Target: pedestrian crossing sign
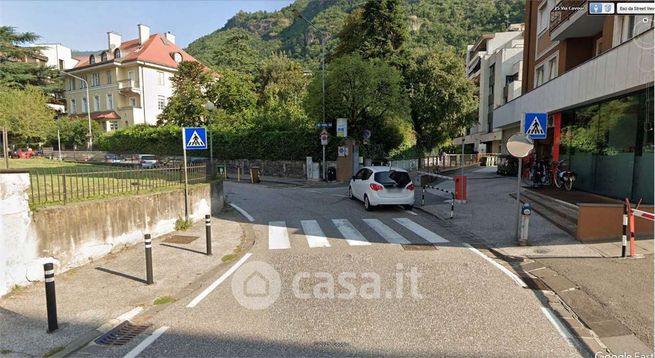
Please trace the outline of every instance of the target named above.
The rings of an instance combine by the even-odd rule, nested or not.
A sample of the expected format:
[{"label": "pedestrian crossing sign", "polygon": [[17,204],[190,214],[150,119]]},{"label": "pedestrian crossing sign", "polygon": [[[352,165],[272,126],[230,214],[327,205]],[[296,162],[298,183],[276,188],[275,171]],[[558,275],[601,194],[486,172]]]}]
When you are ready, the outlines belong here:
[{"label": "pedestrian crossing sign", "polygon": [[547,139],[547,120],[548,116],[547,113],[525,113],[524,122],[524,126],[523,131],[529,138],[534,139]]},{"label": "pedestrian crossing sign", "polygon": [[207,141],[206,128],[200,127],[185,127],[183,131],[183,141],[185,150],[207,150]]}]

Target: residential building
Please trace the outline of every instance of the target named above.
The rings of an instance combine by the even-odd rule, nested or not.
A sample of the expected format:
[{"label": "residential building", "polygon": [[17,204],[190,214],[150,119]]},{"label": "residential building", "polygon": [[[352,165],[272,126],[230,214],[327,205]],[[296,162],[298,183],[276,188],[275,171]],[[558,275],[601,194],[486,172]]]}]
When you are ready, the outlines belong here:
[{"label": "residential building", "polygon": [[108,32],[108,41],[105,51],[78,58],[79,62],[76,66],[66,72],[86,80],[89,85],[89,99],[86,98],[87,94],[84,81],[66,75],[65,94],[69,115],[86,117],[87,105],[91,107],[91,118],[99,122],[106,132],[137,124],[156,124],[157,118],[174,92],[171,79],[177,70],[177,65],[183,61],[196,61],[193,57],[180,48],[175,43],[175,36],[169,32],[162,34],[150,34],[149,26],[138,24],[138,38],[123,42],[121,35],[113,32]]},{"label": "residential building", "polygon": [[653,94],[654,72],[653,50],[654,36],[653,15],[589,15],[587,11],[588,2],[582,1],[527,0],[525,16],[526,29],[524,38],[523,95],[496,109],[493,115],[493,126],[501,129],[503,144],[513,134],[519,132],[522,118],[525,112],[545,112],[549,114],[547,140],[535,140],[535,153],[539,159],[565,160],[577,176],[574,188],[620,199],[627,198],[653,203]]},{"label": "residential building", "polygon": [[478,89],[479,104],[478,113],[478,124],[468,129],[466,136],[453,139],[454,143],[461,144],[463,138],[465,145],[469,146],[469,150],[484,152],[501,152],[501,131],[494,128],[493,123],[493,110],[521,94],[523,51],[523,24],[511,24],[505,32],[483,34],[474,45],[467,46],[466,57],[466,72],[469,79],[473,81]]},{"label": "residential building", "polygon": [[36,46],[41,47],[41,54],[44,60],[43,65],[50,67],[55,67],[60,70],[67,70],[72,68],[76,66],[79,61],[73,58],[72,55],[71,49],[66,47],[61,44],[36,44],[31,46]]}]

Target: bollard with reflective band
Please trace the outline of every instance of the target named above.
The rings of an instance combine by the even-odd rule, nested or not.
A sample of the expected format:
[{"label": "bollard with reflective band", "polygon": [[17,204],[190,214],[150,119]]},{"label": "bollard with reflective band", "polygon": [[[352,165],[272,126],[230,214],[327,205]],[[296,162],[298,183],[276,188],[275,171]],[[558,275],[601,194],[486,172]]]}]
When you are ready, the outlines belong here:
[{"label": "bollard with reflective band", "polygon": [[451,193],[452,197],[450,209],[450,219],[453,219],[454,215],[454,211],[455,195],[454,193]]},{"label": "bollard with reflective band", "polygon": [[528,203],[524,203],[521,209],[521,223],[519,240],[518,244],[521,246],[524,246],[528,244],[529,221],[531,213],[531,208]]},{"label": "bollard with reflective band", "polygon": [[421,202],[421,206],[424,206],[425,204],[425,186],[422,186]]},{"label": "bollard with reflective band", "polygon": [[626,257],[627,245],[627,237],[628,215],[628,208],[626,203],[624,203],[623,212],[623,216],[622,237],[622,251],[621,255],[622,257]]},{"label": "bollard with reflective band", "polygon": [[145,234],[144,240],[145,242],[145,246],[146,268],[146,284],[150,285],[154,283],[153,275],[152,250],[152,240],[150,234]]},{"label": "bollard with reflective band", "polygon": [[47,312],[48,328],[48,332],[52,332],[58,329],[57,315],[56,298],[55,286],[54,273],[54,267],[53,263],[44,263],[44,274],[46,297]]},{"label": "bollard with reflective band", "polygon": [[206,255],[211,256],[212,254],[211,232],[211,217],[208,213],[208,215],[205,215],[206,237]]}]

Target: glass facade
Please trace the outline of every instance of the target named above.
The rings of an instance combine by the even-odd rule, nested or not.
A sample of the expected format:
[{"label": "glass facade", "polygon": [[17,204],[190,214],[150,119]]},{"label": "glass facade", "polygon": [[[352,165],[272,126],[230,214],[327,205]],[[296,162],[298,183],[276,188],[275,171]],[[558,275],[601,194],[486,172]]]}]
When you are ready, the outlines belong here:
[{"label": "glass facade", "polygon": [[654,153],[653,132],[653,87],[624,96],[562,112],[562,122],[560,136],[560,159],[565,160],[576,174],[575,188],[619,199],[627,197],[634,201],[642,200],[647,204],[653,204]]}]

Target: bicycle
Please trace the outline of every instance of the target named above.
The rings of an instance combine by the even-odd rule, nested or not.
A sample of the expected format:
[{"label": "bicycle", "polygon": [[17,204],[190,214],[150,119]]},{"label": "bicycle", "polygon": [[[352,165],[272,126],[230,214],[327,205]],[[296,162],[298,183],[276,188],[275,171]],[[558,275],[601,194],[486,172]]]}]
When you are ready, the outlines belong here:
[{"label": "bicycle", "polygon": [[548,173],[549,161],[545,160],[539,160],[534,162],[529,171],[528,177],[528,181],[531,182],[532,188],[547,186],[551,185],[551,179]]},{"label": "bicycle", "polygon": [[553,183],[559,190],[563,187],[568,191],[572,191],[574,183],[576,179],[576,176],[574,172],[566,169],[564,160],[554,162],[556,168],[553,173]]}]

